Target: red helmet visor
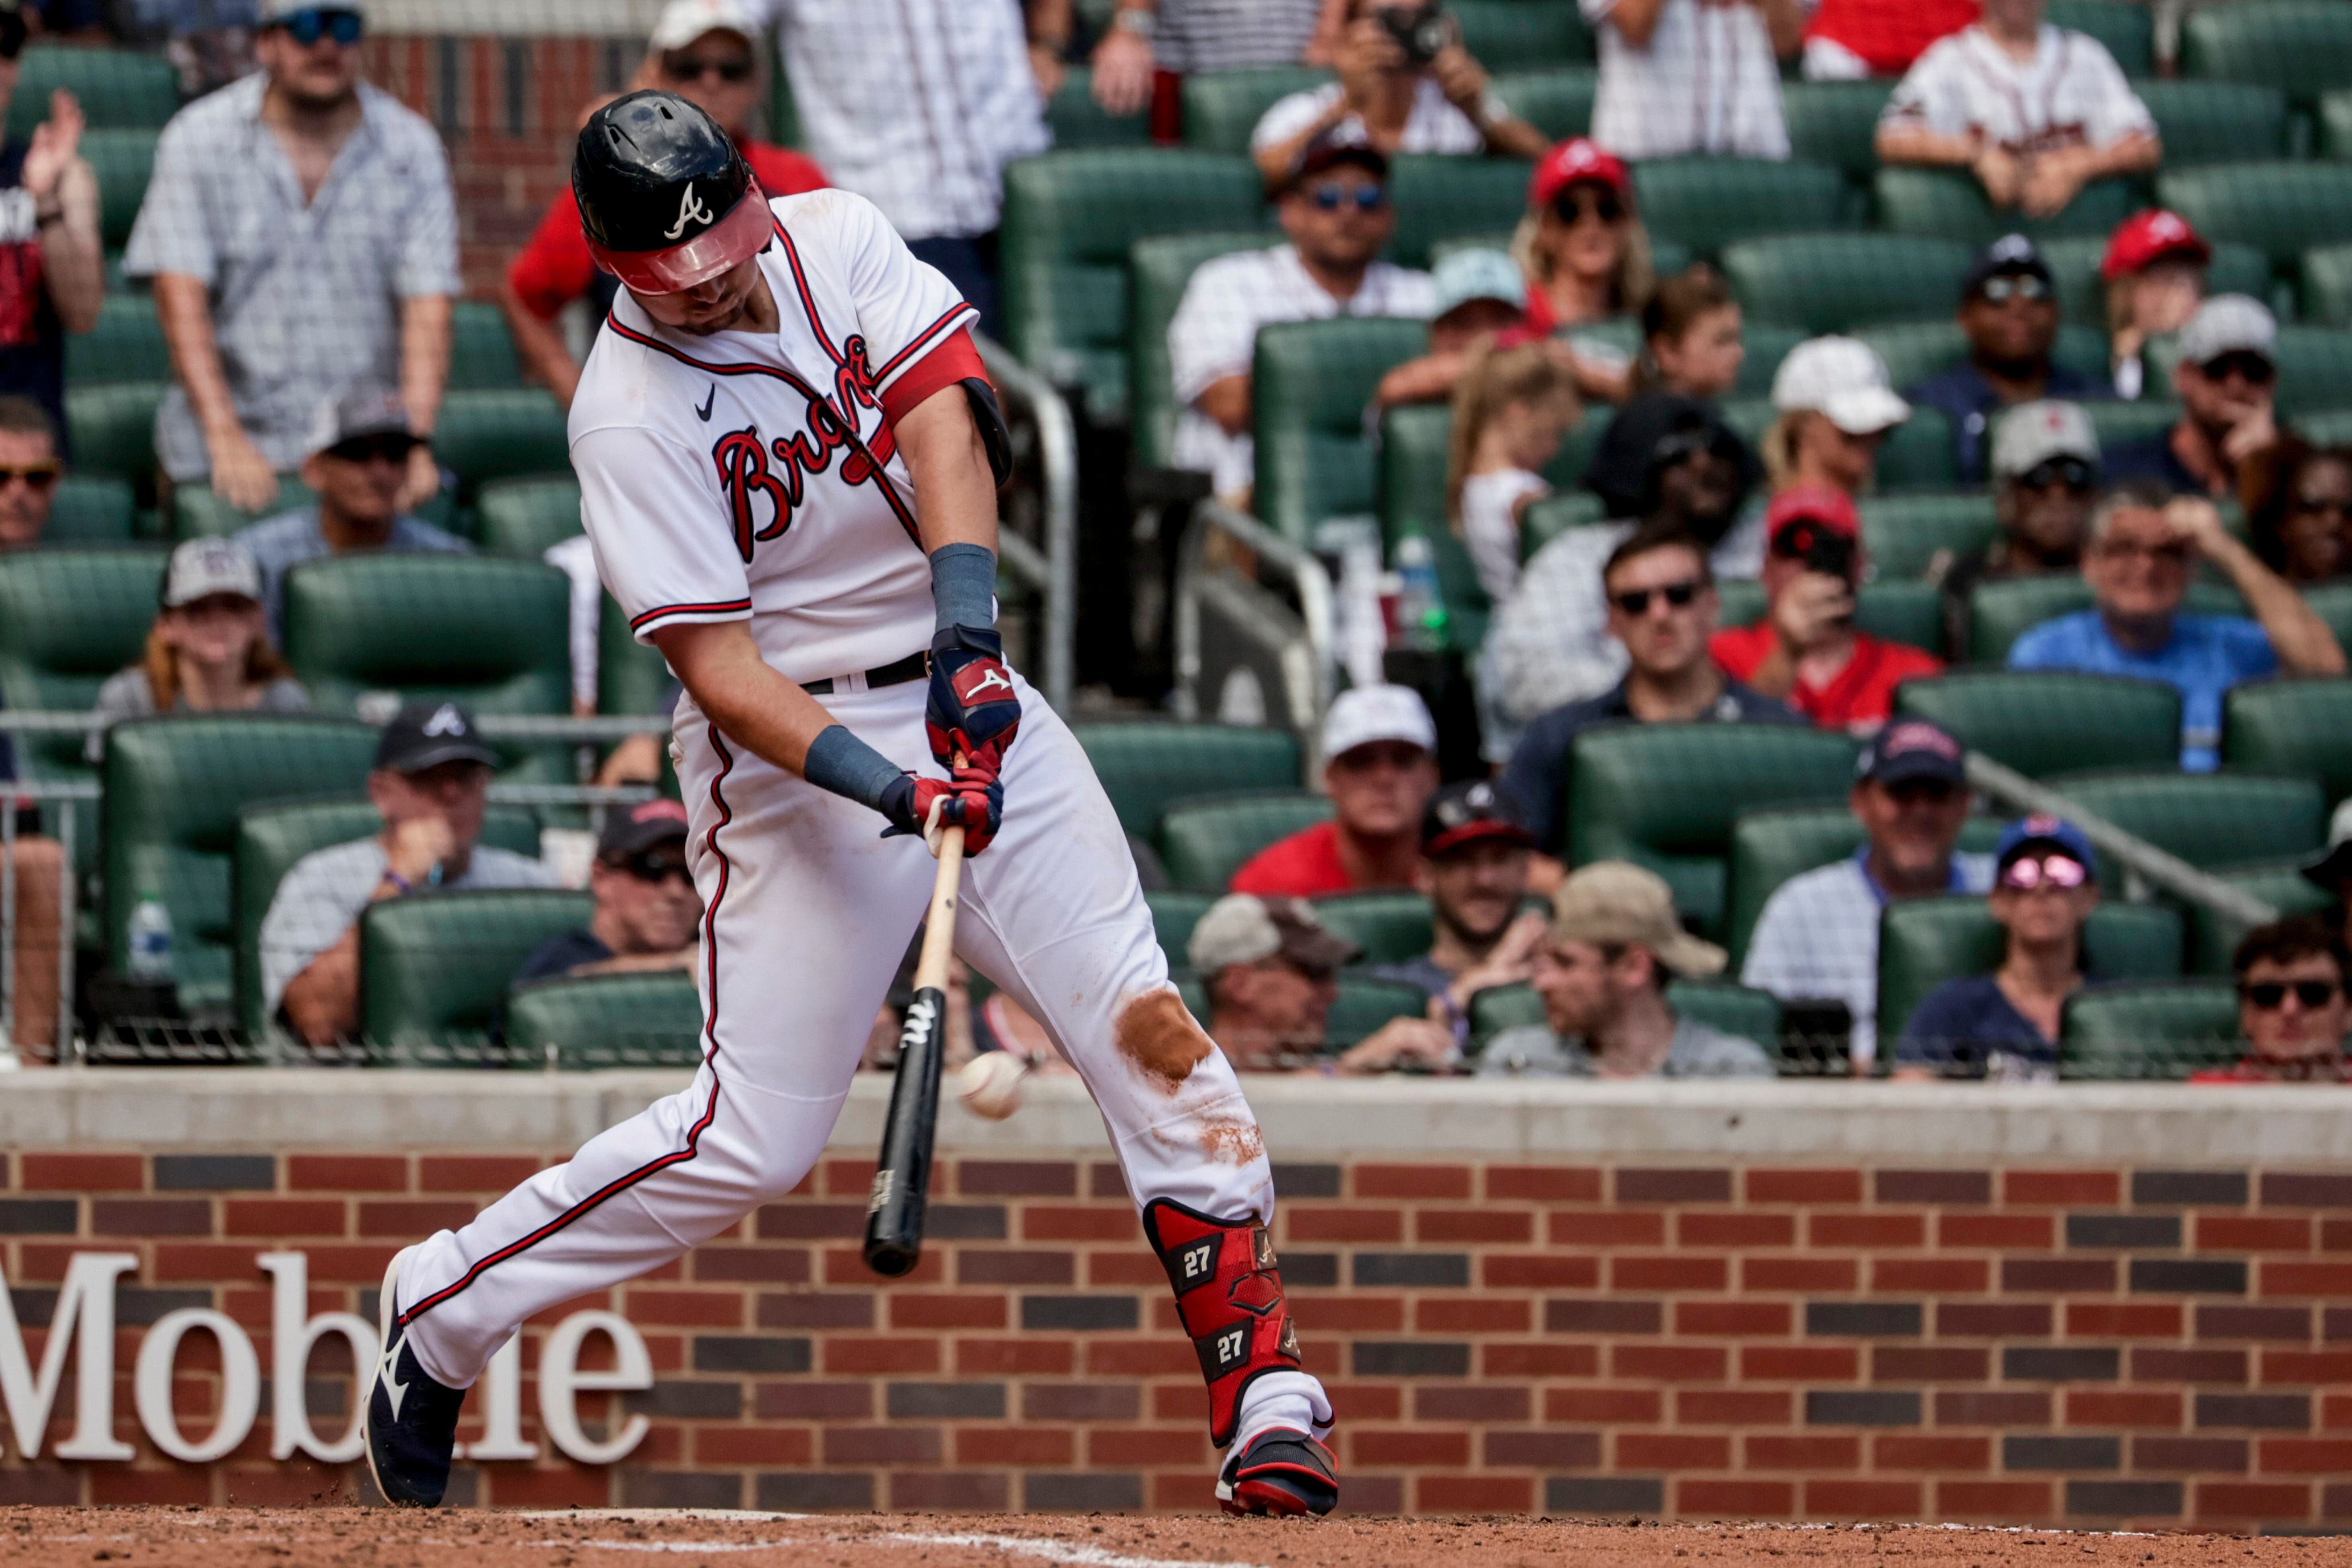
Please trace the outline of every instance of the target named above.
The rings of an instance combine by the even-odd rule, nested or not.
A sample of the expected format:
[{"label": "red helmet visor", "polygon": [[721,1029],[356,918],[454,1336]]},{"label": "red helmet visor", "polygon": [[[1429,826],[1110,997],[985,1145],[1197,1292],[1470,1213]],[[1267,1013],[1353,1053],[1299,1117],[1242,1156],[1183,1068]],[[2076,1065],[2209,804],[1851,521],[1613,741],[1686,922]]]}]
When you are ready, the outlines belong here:
[{"label": "red helmet visor", "polygon": [[593,258],[633,291],[643,295],[674,293],[692,289],[720,276],[760,252],[772,235],[772,217],[763,192],[754,178],[726,216],[690,240],[656,251],[617,251],[607,249],[590,237],[588,243]]}]

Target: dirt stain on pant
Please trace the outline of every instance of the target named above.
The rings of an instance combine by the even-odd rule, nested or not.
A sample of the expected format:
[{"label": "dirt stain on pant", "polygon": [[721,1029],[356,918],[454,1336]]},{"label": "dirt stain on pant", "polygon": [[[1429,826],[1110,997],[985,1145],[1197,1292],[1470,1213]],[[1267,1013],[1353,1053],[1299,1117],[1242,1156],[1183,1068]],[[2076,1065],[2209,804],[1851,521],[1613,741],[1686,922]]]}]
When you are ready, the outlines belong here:
[{"label": "dirt stain on pant", "polygon": [[1199,1140],[1203,1152],[1212,1160],[1238,1167],[1249,1164],[1264,1155],[1263,1131],[1255,1121],[1226,1118],[1203,1121],[1200,1127]]},{"label": "dirt stain on pant", "polygon": [[1143,1076],[1164,1092],[1173,1095],[1215,1047],[1189,1013],[1173,987],[1146,992],[1125,1004],[1113,1022],[1116,1047]]}]

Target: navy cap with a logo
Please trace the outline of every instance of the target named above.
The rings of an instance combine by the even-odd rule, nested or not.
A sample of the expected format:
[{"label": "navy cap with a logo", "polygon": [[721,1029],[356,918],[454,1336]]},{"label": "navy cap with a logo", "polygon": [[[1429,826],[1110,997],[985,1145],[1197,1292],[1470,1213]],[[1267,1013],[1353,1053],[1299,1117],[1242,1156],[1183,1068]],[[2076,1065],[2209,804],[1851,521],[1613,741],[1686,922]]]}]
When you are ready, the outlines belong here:
[{"label": "navy cap with a logo", "polygon": [[1857,759],[1856,778],[1887,786],[1928,780],[1957,785],[1967,783],[1963,748],[1953,736],[1937,725],[1921,719],[1897,719],[1881,727]]},{"label": "navy cap with a logo", "polygon": [[402,709],[383,728],[375,754],[374,767],[412,774],[451,761],[471,761],[497,768],[504,759],[478,736],[471,715],[457,702],[412,704]]}]

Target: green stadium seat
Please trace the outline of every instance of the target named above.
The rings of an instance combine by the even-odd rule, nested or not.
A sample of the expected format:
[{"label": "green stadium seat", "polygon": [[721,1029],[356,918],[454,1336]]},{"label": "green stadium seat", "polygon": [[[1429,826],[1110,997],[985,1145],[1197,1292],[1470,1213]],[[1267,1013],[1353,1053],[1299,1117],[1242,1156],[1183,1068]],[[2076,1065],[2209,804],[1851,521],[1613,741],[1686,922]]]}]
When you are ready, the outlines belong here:
[{"label": "green stadium seat", "polygon": [[1740,241],[1723,249],[1722,268],[1749,319],[1801,327],[1812,333],[1844,332],[1870,324],[1916,319],[1922,298],[1953,298],[1972,255],[1969,247],[1948,239],[1864,232],[1785,236]]},{"label": "green stadium seat", "polygon": [[[2144,398],[2136,402],[2095,401],[2083,405],[2099,441],[2103,452],[2168,431],[2181,416],[2179,403]],[[2150,390],[2168,391],[2168,384]]]},{"label": "green stadium seat", "polygon": [[2293,775],[2316,780],[2330,803],[2352,797],[2352,679],[2300,679],[2263,681],[2236,687],[2226,695],[2221,755],[2224,767],[2236,772]]},{"label": "green stadium seat", "polygon": [[1100,107],[1091,94],[1091,69],[1080,66],[1069,70],[1062,86],[1046,103],[1046,117],[1055,148],[1064,150],[1111,146],[1148,146],[1152,139],[1149,105],[1128,115],[1112,115]]},{"label": "green stadium seat", "polygon": [[2228,1067],[2240,1058],[2237,998],[2231,983],[2210,981],[2147,981],[2087,989],[2068,999],[2061,1017],[2060,1069],[2063,1079],[2090,1080],[2180,1080],[2200,1068]]},{"label": "green stadium seat", "polygon": [[1552,142],[1588,134],[1597,85],[1597,71],[1588,68],[1562,68],[1544,70],[1514,70],[1492,78],[1491,89],[1517,116],[1534,125]]},{"label": "green stadium seat", "polygon": [[1644,161],[1632,167],[1638,209],[1651,234],[1670,236],[1699,257],[1715,257],[1728,246],[1747,238],[1853,227],[1852,205],[1843,175],[1835,169],[1802,162],[1723,157],[1685,157]]},{"label": "green stadium seat", "polygon": [[524,385],[520,363],[508,323],[499,306],[483,301],[460,300],[453,309],[451,358],[447,384],[448,390],[519,389]]},{"label": "green stadium seat", "polygon": [[29,138],[35,127],[48,117],[51,94],[60,87],[73,94],[90,129],[160,131],[180,106],[176,69],[161,54],[130,49],[47,43],[28,46],[17,58],[18,76],[5,118],[5,134],[12,138]]},{"label": "green stadium seat", "polygon": [[104,300],[97,322],[89,333],[66,337],[65,371],[67,384],[77,387],[127,383],[168,383],[173,374],[169,353],[151,300],[147,296],[116,294]]},{"label": "green stadium seat", "polygon": [[86,386],[69,385],[65,394],[66,422],[72,465],[78,472],[103,475],[127,480],[142,492],[151,487],[157,467],[152,443],[155,417],[168,387],[168,382],[156,381]]},{"label": "green stadium seat", "polygon": [[1830,804],[1844,800],[1851,782],[1854,742],[1842,734],[1779,726],[1659,724],[1606,728],[1580,735],[1572,752],[1567,815],[1571,864],[1620,858],[1645,864],[1668,879],[1683,919],[1707,935],[1723,931],[1726,912],[1726,866],[1735,818],[1742,809],[1781,804]]},{"label": "green stadium seat", "polygon": [[[2105,47],[2126,75],[2137,79],[2153,76],[2155,66],[2151,6],[2133,0],[2053,0],[2044,12],[2048,24],[2091,36]],[[2149,82],[2135,79],[2134,88],[2144,92]]]},{"label": "green stadium seat", "polygon": [[2312,321],[2336,327],[2352,326],[2352,243],[2316,247],[2304,253],[2299,272],[2299,299],[2302,314]]},{"label": "green stadium seat", "polygon": [[1939,410],[1914,404],[1910,418],[1887,435],[1877,457],[1876,475],[1879,487],[1887,492],[1948,491],[1959,482],[1949,419]]},{"label": "green stadium seat", "polygon": [[2352,241],[2352,169],[2336,163],[2267,161],[2203,165],[2162,173],[2156,183],[2159,201],[2179,212],[2210,239],[2240,242],[2263,253],[2278,274],[2290,275],[2305,251],[2319,245]]},{"label": "green stadium seat", "polygon": [[1324,85],[1334,79],[1330,71],[1317,68],[1284,66],[1195,73],[1184,77],[1181,89],[1181,112],[1184,141],[1188,147],[1216,153],[1248,154],[1254,131],[1265,111],[1283,98]]},{"label": "green stadium seat", "polygon": [[1162,815],[1159,837],[1162,858],[1173,887],[1179,890],[1213,895],[1224,892],[1234,872],[1259,851],[1281,838],[1331,817],[1328,798],[1299,789],[1171,805]]},{"label": "green stadium seat", "polygon": [[1432,245],[1449,235],[1509,229],[1525,210],[1531,164],[1518,160],[1433,155],[1402,155],[1391,160],[1390,191],[1398,223],[1385,255],[1399,265],[1420,268],[1430,267]]},{"label": "green stadium seat", "polygon": [[[2171,767],[2139,772],[2067,773],[2051,778],[2051,786],[2084,809],[2202,870],[2303,856],[2318,851],[2326,838],[2327,802],[2313,779],[2220,773],[2189,773]],[[2123,885],[2123,868],[2112,862],[2102,868],[2111,894]]]},{"label": "green stadium seat", "polygon": [[1929,583],[1889,578],[1864,584],[1858,594],[1854,624],[1860,630],[1885,640],[1914,647],[1941,658],[1945,656],[1945,614],[1940,592]]},{"label": "green stadium seat", "polygon": [[[151,548],[45,548],[0,553],[0,703],[22,710],[71,711],[90,710],[102,681],[139,658],[153,620],[166,554]],[[88,778],[81,734],[17,736],[15,750],[24,775],[33,779]]]},{"label": "green stadium seat", "polygon": [[[239,1026],[258,1040],[270,1025],[263,1010],[259,933],[279,883],[295,864],[310,853],[378,834],[383,821],[373,804],[362,797],[338,797],[249,805],[236,811],[229,878],[235,994]],[[487,808],[479,842],[537,859],[540,854],[540,826],[530,809],[492,804]],[[337,757],[345,772],[355,762],[362,778],[372,753],[360,752],[354,741],[351,757]],[[287,794],[308,786],[289,778],[282,787]]]},{"label": "green stadium seat", "polygon": [[432,447],[437,459],[457,476],[459,503],[471,507],[483,483],[501,478],[568,472],[570,463],[565,413],[550,394],[539,387],[453,391],[446,396],[433,434]]},{"label": "green stadium seat", "polygon": [[197,483],[173,486],[170,502],[170,534],[174,542],[200,537],[228,536],[282,512],[316,505],[317,493],[296,474],[280,474],[277,497],[257,512],[246,512],[215,493],[208,484]]},{"label": "green stadium seat", "polygon": [[[1409,534],[1419,534],[1432,542],[1441,593],[1447,611],[1449,640],[1466,656],[1474,656],[1483,638],[1492,608],[1465,545],[1445,519],[1444,503],[1451,416],[1445,404],[1430,404],[1392,408],[1383,419],[1379,454],[1379,497],[1383,542],[1392,559],[1396,545]],[[1540,523],[1522,528],[1523,560],[1557,529]],[[1564,502],[1581,512],[1592,498],[1579,492],[1536,504],[1558,510]]]},{"label": "green stadium seat", "polygon": [[1761,620],[1767,611],[1769,601],[1760,582],[1753,579],[1719,579],[1717,584],[1718,601],[1718,626],[1751,626]]},{"label": "green stadium seat", "polygon": [[575,477],[566,474],[495,479],[482,486],[477,503],[478,542],[485,552],[538,559],[549,548],[582,532],[580,486]]},{"label": "green stadium seat", "polygon": [[1144,895],[1152,916],[1155,933],[1172,973],[1186,974],[1190,968],[1186,946],[1193,928],[1217,899],[1214,894],[1154,890]]},{"label": "green stadium seat", "polygon": [[1253,378],[1255,465],[1255,509],[1260,519],[1301,544],[1310,542],[1315,525],[1334,515],[1371,514],[1378,509],[1374,457],[1364,439],[1364,412],[1383,373],[1426,350],[1426,323],[1396,318],[1343,318],[1264,327],[1257,336]]},{"label": "green stadium seat", "polygon": [[[2066,321],[2105,332],[2106,292],[2099,273],[2108,237],[2101,234],[2052,238],[2040,247],[2054,275]],[[2207,277],[2208,293],[2239,292],[2264,298],[2271,290],[2271,265],[2266,256],[2250,247],[2233,242],[2217,242]]]},{"label": "green stadium seat", "polygon": [[[2060,574],[1981,584],[1970,601],[1969,660],[1979,665],[2003,664],[2016,637],[2040,623],[2091,607],[2091,592],[2078,576]],[[2229,586],[2197,581],[2190,584],[2185,604],[2189,612],[2204,614],[2244,615],[2244,603]]]},{"label": "green stadium seat", "polygon": [[1975,553],[1991,542],[2000,531],[1994,503],[1990,494],[1982,490],[1872,495],[1859,504],[1864,543],[1879,581],[1922,578],[1937,554],[1947,552],[1956,556]]},{"label": "green stadium seat", "polygon": [[[1683,1016],[1756,1043],[1778,1058],[1780,1004],[1769,993],[1727,983],[1675,980],[1665,988],[1668,1004]],[[1529,984],[1488,987],[1475,994],[1470,1001],[1471,1036],[1468,1049],[1475,1057],[1496,1035],[1507,1029],[1544,1025],[1547,1020],[1542,1000]]]},{"label": "green stadium seat", "polygon": [[1082,387],[1094,417],[1114,420],[1124,416],[1128,381],[1129,252],[1136,240],[1157,235],[1251,229],[1263,221],[1260,177],[1246,157],[1163,148],[1096,148],[1018,161],[1005,171],[1000,271],[1008,345],[1021,360],[1060,385]]},{"label": "green stadium seat", "polygon": [[[2294,431],[2315,446],[2340,446],[2352,444],[2352,408],[2340,408],[2301,416],[2294,423]],[[2225,507],[2225,520],[2229,514]]]},{"label": "green stadium seat", "polygon": [[1906,682],[1896,690],[1895,713],[1928,719],[1951,731],[1964,745],[2031,777],[2043,777],[2083,766],[2160,767],[2177,764],[2180,742],[2180,699],[2174,688],[2158,683],[2071,672],[1956,669],[1933,681]]},{"label": "green stadium seat", "polygon": [[2306,414],[2352,407],[2352,328],[2317,326],[2291,323],[2280,327],[2275,354],[2278,371],[2275,397],[2278,415],[2290,420]]},{"label": "green stadium seat", "polygon": [[2157,121],[2163,147],[2163,167],[2173,169],[2205,163],[2287,155],[2288,106],[2285,94],[2271,85],[2204,79],[2146,79],[2132,84]]},{"label": "green stadium seat", "polygon": [[1813,334],[1801,329],[1773,322],[1743,321],[1742,333],[1744,353],[1738,379],[1731,395],[1741,397],[1767,396],[1780,363],[1792,349]]},{"label": "green stadium seat", "polygon": [[49,518],[40,538],[45,548],[130,544],[133,542],[138,523],[134,494],[130,485],[121,479],[101,475],[68,474],[60,480],[53,495]]},{"label": "green stadium seat", "polygon": [[2179,66],[2182,76],[2257,83],[2283,89],[2301,106],[2314,104],[2321,94],[2352,80],[2352,13],[2335,0],[2265,0],[2262,3],[2194,7],[2183,24],[2179,45]]},{"label": "green stadium seat", "polygon": [[1853,855],[1864,840],[1862,826],[1843,805],[1746,810],[1735,818],[1730,837],[1727,874],[1725,944],[1730,954],[1728,973],[1738,973],[1756,923],[1772,892],[1790,878]]},{"label": "green stadium seat", "polygon": [[1529,984],[1487,987],[1472,994],[1469,1010],[1471,1025],[1468,1050],[1473,1056],[1482,1051],[1496,1036],[1513,1028],[1545,1025],[1548,1016],[1541,998]]},{"label": "green stadium seat", "polygon": [[1433,941],[1433,919],[1429,900],[1418,892],[1385,891],[1348,894],[1315,900],[1312,905],[1318,916],[1332,932],[1363,948],[1362,963],[1375,964],[1403,963],[1428,953]]},{"label": "green stadium seat", "polygon": [[1360,1043],[1397,1017],[1424,1017],[1428,1001],[1427,994],[1418,985],[1349,973],[1341,975],[1326,1022],[1326,1049],[1339,1051]]},{"label": "green stadium seat", "polygon": [[[2306,857],[2224,869],[2212,873],[2216,879],[2263,901],[2284,917],[2323,912],[2333,905],[2333,897],[2300,874]],[[2188,907],[2189,927],[2188,973],[2203,975],[2229,975],[2231,972],[2231,960],[2236,945],[2252,928],[2251,923],[2237,921],[2200,904]]]},{"label": "green stadium seat", "polygon": [[667,713],[663,699],[669,695],[672,678],[659,651],[637,641],[628,627],[626,616],[608,593],[600,596],[598,648],[598,712],[604,715],[634,715]]},{"label": "green stadium seat", "polygon": [[373,728],[352,721],[302,716],[215,716],[150,718],[120,723],[108,733],[100,814],[103,844],[104,940],[110,963],[119,972],[128,969],[127,925],[140,901],[158,898],[172,917],[173,968],[183,1006],[192,1012],[226,1012],[233,1001],[233,960],[236,926],[231,896],[231,865],[240,812],[261,802],[330,790],[361,789],[377,742]]},{"label": "green stadium seat", "polygon": [[1223,795],[1299,790],[1303,782],[1297,740],[1286,730],[1205,723],[1146,721],[1078,723],[1073,730],[1127,831],[1157,846],[1162,820],[1171,807]]},{"label": "green stadium seat", "polygon": [[[1891,902],[1881,912],[1877,1021],[1882,1071],[1893,1065],[1895,1043],[1917,1002],[1945,980],[1990,973],[1999,965],[2005,936],[1980,897],[1942,897]],[[2184,929],[2179,912],[2160,904],[2101,903],[2085,924],[2084,937],[2086,963],[2091,973],[2110,980],[2166,979],[2179,975]]]},{"label": "green stadium seat", "polygon": [[1517,0],[1454,0],[1446,8],[1458,23],[1464,47],[1491,72],[1505,68],[1537,69],[1591,64],[1596,56],[1593,38],[1576,6]]},{"label": "green stadium seat", "polygon": [[1793,157],[1841,170],[1850,180],[1866,182],[1877,168],[1874,141],[1876,123],[1895,85],[1888,79],[1826,82],[1787,80],[1781,84],[1782,106]]},{"label": "green stadium seat", "polygon": [[549,1061],[563,1070],[695,1067],[703,1056],[701,1007],[695,977],[679,972],[551,978],[516,988],[508,1000],[505,1041],[513,1066],[525,1068]]},{"label": "green stadium seat", "polygon": [[152,172],[159,132],[152,129],[91,129],[81,135],[79,153],[92,167],[100,188],[101,245],[110,253],[126,247]]},{"label": "green stadium seat", "polygon": [[1130,293],[1132,323],[1129,343],[1129,415],[1134,462],[1142,468],[1164,468],[1171,464],[1174,432],[1181,411],[1175,400],[1168,340],[1169,328],[1195,269],[1212,258],[1246,249],[1262,249],[1281,242],[1279,232],[1262,230],[1197,235],[1162,236],[1139,240],[1130,249]]},{"label": "green stadium seat", "polygon": [[[427,1066],[448,1058],[470,1061],[499,1026],[514,973],[541,942],[586,924],[594,908],[589,894],[558,889],[432,891],[369,905],[361,921],[361,1037]],[[537,1068],[544,1062],[533,1059],[512,1064]]]},{"label": "green stadium seat", "polygon": [[1950,171],[1889,166],[1877,172],[1873,189],[1881,227],[1895,233],[1937,237],[1980,247],[2008,232],[2022,232],[2036,239],[2071,235],[2106,235],[2145,200],[2128,180],[2102,180],[2084,189],[2063,211],[2046,218],[2032,218],[2016,209],[1994,209],[1973,176]]}]

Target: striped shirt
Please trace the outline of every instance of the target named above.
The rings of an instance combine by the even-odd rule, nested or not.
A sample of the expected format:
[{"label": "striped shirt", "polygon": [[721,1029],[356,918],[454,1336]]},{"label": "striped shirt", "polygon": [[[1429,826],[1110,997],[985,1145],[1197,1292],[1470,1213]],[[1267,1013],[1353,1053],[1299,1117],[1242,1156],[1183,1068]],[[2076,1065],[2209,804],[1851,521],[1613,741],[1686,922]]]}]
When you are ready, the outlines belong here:
[{"label": "striped shirt", "polygon": [[1318,0],[1160,0],[1152,47],[1156,65],[1179,74],[1295,64],[1302,58],[1316,26],[1321,7]]}]

